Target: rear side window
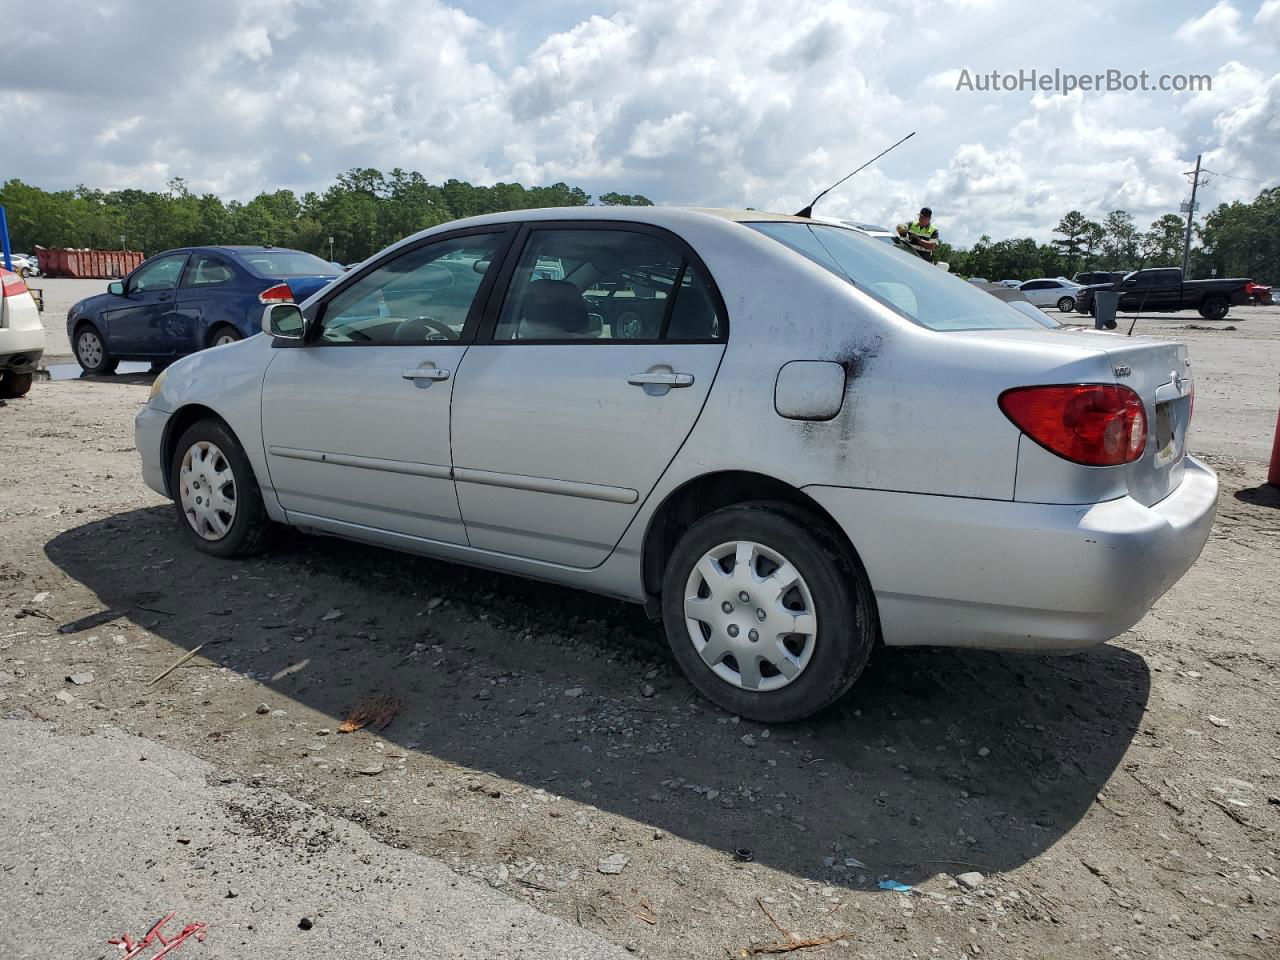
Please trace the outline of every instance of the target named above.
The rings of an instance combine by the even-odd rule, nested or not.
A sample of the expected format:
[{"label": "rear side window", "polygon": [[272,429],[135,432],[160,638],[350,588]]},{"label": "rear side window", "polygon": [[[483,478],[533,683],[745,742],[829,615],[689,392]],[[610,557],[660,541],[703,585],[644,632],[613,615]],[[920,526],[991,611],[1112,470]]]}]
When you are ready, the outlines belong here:
[{"label": "rear side window", "polygon": [[198,253],[192,255],[183,274],[181,286],[185,288],[214,286],[234,279],[234,271],[222,260],[212,255]]},{"label": "rear side window", "polygon": [[710,282],[676,245],[652,234],[620,230],[541,229],[531,231],[512,275],[494,334],[494,340],[547,342],[675,340],[689,342],[716,341],[724,335],[724,325],[718,313]]},{"label": "rear side window", "polygon": [[1005,304],[984,290],[947,273],[912,254],[875,241],[855,231],[831,225],[790,221],[745,224],[809,259],[910,320],[933,330],[1036,329],[1043,326],[1031,317]]}]

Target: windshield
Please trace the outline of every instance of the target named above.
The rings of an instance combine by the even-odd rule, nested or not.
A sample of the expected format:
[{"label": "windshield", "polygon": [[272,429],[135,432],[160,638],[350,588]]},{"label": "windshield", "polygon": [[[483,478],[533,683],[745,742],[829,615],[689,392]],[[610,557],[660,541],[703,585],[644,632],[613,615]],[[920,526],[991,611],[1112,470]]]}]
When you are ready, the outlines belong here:
[{"label": "windshield", "polygon": [[852,230],[829,225],[792,222],[760,222],[745,225],[772,238],[830,271],[905,317],[932,330],[1031,329],[1043,326],[1034,319],[1012,308],[990,294],[894,246],[878,242]]},{"label": "windshield", "polygon": [[237,251],[237,256],[255,270],[268,277],[337,276],[342,272],[334,265],[308,253],[290,250],[269,250],[265,251]]}]

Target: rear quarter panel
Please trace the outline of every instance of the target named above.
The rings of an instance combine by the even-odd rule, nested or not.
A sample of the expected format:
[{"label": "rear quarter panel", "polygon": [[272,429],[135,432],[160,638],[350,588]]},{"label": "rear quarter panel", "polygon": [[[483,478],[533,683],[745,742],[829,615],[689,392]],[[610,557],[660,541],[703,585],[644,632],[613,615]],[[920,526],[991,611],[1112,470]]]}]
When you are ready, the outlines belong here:
[{"label": "rear quarter panel", "polygon": [[[730,340],[713,389],[696,426],[624,540],[626,549],[639,549],[639,528],[669,493],[696,476],[727,470],[759,471],[799,487],[815,484],[996,500],[1013,499],[1020,431],[1001,414],[996,399],[1005,388],[1031,383],[1110,379],[1105,353],[1047,331],[1019,331],[1022,337],[989,337],[979,333],[938,333],[918,326],[777,243],[738,224],[723,225],[741,236],[709,228],[685,230],[685,238],[698,250],[721,289],[729,314]],[[825,423],[784,419],[774,409],[774,384],[781,366],[793,360],[829,360],[845,369],[844,399],[840,412]]]}]

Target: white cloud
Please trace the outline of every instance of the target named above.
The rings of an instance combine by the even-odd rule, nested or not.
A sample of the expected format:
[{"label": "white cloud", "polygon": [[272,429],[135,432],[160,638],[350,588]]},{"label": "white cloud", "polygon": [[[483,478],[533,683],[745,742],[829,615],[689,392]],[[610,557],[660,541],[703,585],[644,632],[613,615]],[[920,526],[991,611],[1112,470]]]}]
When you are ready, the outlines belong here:
[{"label": "white cloud", "polygon": [[1273,46],[1280,48],[1280,0],[1264,0],[1253,20],[1253,24]]},{"label": "white cloud", "polygon": [[1242,14],[1227,0],[1220,1],[1199,17],[1188,20],[1177,29],[1175,36],[1183,43],[1194,46],[1236,47],[1245,45],[1247,40],[1242,29]]},{"label": "white cloud", "polygon": [[[43,15],[10,38],[0,69],[0,101],[41,135],[5,140],[5,174],[45,186],[162,187],[170,176],[185,176],[192,188],[242,200],[264,189],[320,190],[350,166],[417,169],[431,180],[571,182],[597,194],[609,190],[643,193],[661,202],[793,210],[911,129],[918,135],[822,200],[821,212],[889,223],[931,204],[949,240],[1046,232],[1068,208],[1096,216],[1123,205],[1139,217],[1178,208],[1191,158],[1201,150],[1224,170],[1261,178],[1277,145],[1275,56],[1257,42],[1221,53],[1245,32],[1241,13],[1225,1],[1175,29],[1188,45],[1177,67],[1214,74],[1213,91],[1200,94],[957,94],[958,75],[1039,66],[1090,73],[1119,63],[1160,72],[1161,64],[1135,62],[1131,37],[1141,33],[1167,46],[1176,25],[1119,5],[1084,5],[1058,27],[1048,62],[1005,40],[1035,30],[1044,13],[1014,0],[881,4],[866,0],[633,0],[577,17],[583,3],[516,8],[494,23],[454,0],[187,0],[181,17],[155,18],[143,32],[127,0],[48,0]],[[1253,19],[1258,33],[1275,37],[1280,0],[1266,0]]]}]

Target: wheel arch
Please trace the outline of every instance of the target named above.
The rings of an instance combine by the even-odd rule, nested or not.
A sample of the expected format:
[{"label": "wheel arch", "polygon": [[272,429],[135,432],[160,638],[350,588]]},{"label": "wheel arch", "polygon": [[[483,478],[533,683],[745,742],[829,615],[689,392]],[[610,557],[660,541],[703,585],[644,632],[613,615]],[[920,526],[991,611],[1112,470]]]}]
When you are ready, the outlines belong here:
[{"label": "wheel arch", "polygon": [[641,567],[646,610],[652,615],[659,608],[662,581],[667,561],[683,533],[700,518],[715,510],[736,504],[763,500],[779,502],[798,507],[818,516],[845,548],[855,563],[862,564],[857,550],[843,529],[824,507],[798,487],[768,475],[746,470],[726,470],[701,475],[687,481],[668,494],[649,519],[642,544]]},{"label": "wheel arch", "polygon": [[236,433],[227,420],[211,408],[199,403],[191,403],[180,408],[171,415],[165,425],[161,448],[164,482],[167,494],[172,498],[174,493],[170,488],[170,470],[178,440],[189,427],[202,420],[207,419],[215,420],[228,430],[237,440]]}]

